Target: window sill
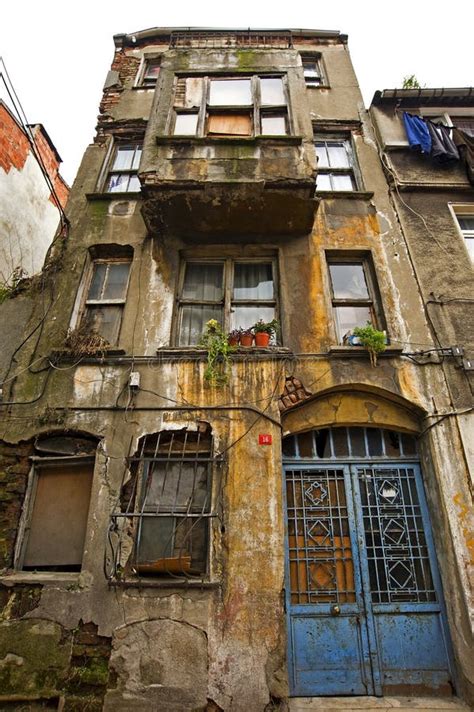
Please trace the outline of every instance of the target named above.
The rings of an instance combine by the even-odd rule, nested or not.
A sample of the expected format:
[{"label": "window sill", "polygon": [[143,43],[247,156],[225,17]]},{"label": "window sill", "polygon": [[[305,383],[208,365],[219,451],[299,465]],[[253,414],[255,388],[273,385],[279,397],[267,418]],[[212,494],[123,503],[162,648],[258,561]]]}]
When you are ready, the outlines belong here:
[{"label": "window sill", "polygon": [[105,200],[136,200],[140,199],[142,195],[141,191],[131,191],[127,192],[100,192],[86,193],[86,199],[90,201]]},{"label": "window sill", "polygon": [[[234,360],[245,360],[246,357],[257,358],[260,356],[264,358],[286,358],[294,354],[289,348],[280,346],[259,347],[251,346],[249,347],[238,347],[232,352],[230,357]],[[206,359],[207,353],[205,349],[197,347],[185,347],[179,346],[177,347],[165,347],[157,349],[157,356],[165,359],[202,360]]]},{"label": "window sill", "polygon": [[372,191],[328,191],[318,190],[316,187],[315,195],[322,199],[329,198],[331,199],[336,198],[340,198],[358,200],[356,199],[367,200],[373,198],[374,194]]},{"label": "window sill", "polygon": [[[361,346],[339,346],[330,347],[328,352],[329,356],[336,357],[357,357],[361,358],[368,357],[368,350]],[[388,346],[382,353],[378,354],[377,358],[392,357],[401,355],[403,352],[402,348]]]},{"label": "window sill", "polygon": [[222,583],[214,581],[191,580],[187,579],[162,580],[155,578],[140,578],[130,577],[128,578],[118,579],[109,581],[109,587],[136,588],[171,589],[177,589],[210,590],[219,588]]},{"label": "window sill", "polygon": [[0,574],[0,585],[7,586],[12,586],[18,584],[26,584],[31,583],[38,584],[57,583],[74,584],[78,583],[81,572],[59,572],[43,571],[13,571],[9,573]]},{"label": "window sill", "polygon": [[51,351],[50,356],[51,360],[65,362],[73,362],[77,361],[80,362],[92,358],[100,360],[104,358],[118,356],[122,356],[126,355],[126,351],[122,349],[118,349],[110,348],[111,349],[98,350],[94,353],[84,354],[81,357],[67,349],[55,349]]},{"label": "window sill", "polygon": [[301,145],[304,137],[300,136],[283,135],[279,136],[270,135],[252,136],[237,136],[219,137],[205,136],[206,137],[174,135],[170,136],[156,136],[156,144],[172,144],[177,143],[195,145],[206,145],[210,144],[221,145],[225,143],[248,145],[257,145],[261,143],[268,145],[274,144],[280,144]]}]

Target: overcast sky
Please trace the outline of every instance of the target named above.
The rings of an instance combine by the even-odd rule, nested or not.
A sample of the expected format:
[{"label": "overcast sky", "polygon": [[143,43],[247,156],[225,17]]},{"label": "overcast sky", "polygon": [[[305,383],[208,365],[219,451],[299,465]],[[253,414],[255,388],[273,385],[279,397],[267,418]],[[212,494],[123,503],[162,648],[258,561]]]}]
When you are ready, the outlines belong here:
[{"label": "overcast sky", "polygon": [[[113,35],[159,26],[184,26],[275,28],[304,28],[338,30],[349,35],[349,47],[366,105],[370,103],[375,90],[400,86],[404,76],[415,74],[422,85],[429,87],[462,87],[474,85],[472,38],[474,3],[468,0],[442,4],[420,0],[399,0],[392,2],[361,0],[291,1],[287,3],[265,0],[234,0],[230,2],[211,0],[173,0],[167,3],[148,0],[82,0],[76,2],[18,0],[3,5],[0,21],[0,52],[30,123],[43,122],[63,160],[62,174],[69,183],[73,181],[84,150],[93,137],[103,83],[113,57]],[[5,98],[2,86],[0,97]]]}]

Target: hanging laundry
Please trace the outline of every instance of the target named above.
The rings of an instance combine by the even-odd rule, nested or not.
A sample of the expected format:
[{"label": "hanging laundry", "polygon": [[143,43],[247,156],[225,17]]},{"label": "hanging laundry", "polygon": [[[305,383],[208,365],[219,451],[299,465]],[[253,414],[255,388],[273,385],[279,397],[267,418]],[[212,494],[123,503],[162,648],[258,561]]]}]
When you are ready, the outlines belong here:
[{"label": "hanging laundry", "polygon": [[403,113],[403,119],[408,140],[411,148],[415,150],[420,150],[424,153],[430,153],[432,144],[430,133],[425,121],[421,117],[404,112]]},{"label": "hanging laundry", "polygon": [[462,159],[465,163],[467,176],[471,185],[474,185],[474,133],[466,129],[453,128],[453,140],[458,149]]},{"label": "hanging laundry", "polygon": [[455,145],[450,136],[450,129],[442,124],[435,124],[430,121],[427,124],[431,139],[432,144],[431,155],[436,162],[441,165],[447,165],[460,159],[459,153]]}]

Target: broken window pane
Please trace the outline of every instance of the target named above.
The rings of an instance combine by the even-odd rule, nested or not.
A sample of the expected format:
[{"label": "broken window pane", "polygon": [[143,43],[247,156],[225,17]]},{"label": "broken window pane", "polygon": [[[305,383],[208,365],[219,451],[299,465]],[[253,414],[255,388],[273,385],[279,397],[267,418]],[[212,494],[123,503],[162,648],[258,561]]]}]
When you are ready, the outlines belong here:
[{"label": "broken window pane", "polygon": [[225,135],[248,136],[252,135],[252,119],[250,113],[246,114],[230,114],[211,114],[208,118],[208,135]]},{"label": "broken window pane", "polygon": [[251,83],[250,77],[247,79],[227,79],[223,80],[211,79],[210,86],[209,105],[213,106],[244,106],[252,104]]},{"label": "broken window pane", "polygon": [[199,109],[201,106],[203,95],[205,78],[201,77],[178,77],[176,82],[174,106],[178,108],[195,108]]},{"label": "broken window pane", "polygon": [[198,113],[187,113],[185,114],[176,114],[174,130],[174,135],[195,135],[197,130],[198,118]]},{"label": "broken window pane", "polygon": [[273,116],[262,116],[261,122],[262,126],[262,135],[287,135],[287,129],[286,120],[285,116]]},{"label": "broken window pane", "polygon": [[264,106],[278,106],[286,104],[282,78],[260,78],[260,83],[261,105]]},{"label": "broken window pane", "polygon": [[334,298],[339,299],[369,299],[369,294],[362,264],[351,264],[342,263],[338,264],[330,264],[329,268],[330,270]]}]

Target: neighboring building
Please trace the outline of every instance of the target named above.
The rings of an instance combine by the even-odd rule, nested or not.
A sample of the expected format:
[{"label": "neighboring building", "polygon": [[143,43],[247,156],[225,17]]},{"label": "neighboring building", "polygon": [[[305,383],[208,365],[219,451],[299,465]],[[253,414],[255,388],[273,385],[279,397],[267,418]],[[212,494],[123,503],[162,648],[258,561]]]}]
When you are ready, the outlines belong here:
[{"label": "neighboring building", "polygon": [[28,126],[29,137],[4,102],[0,99],[0,284],[10,285],[18,275],[31,276],[41,271],[47,251],[52,242],[59,224],[59,214],[56,199],[46,181],[30,142],[34,142],[35,148],[42,160],[60,204],[64,208],[68,198],[69,188],[59,173],[60,157],[42,123]]},{"label": "neighboring building", "polygon": [[[87,149],[67,206],[71,232],[50,254],[42,289],[49,306],[32,294],[36,309],[24,333],[11,339],[12,359],[2,359],[5,419],[0,430],[0,487],[8,506],[1,522],[4,606],[0,640],[4,697],[66,698],[66,705],[122,710],[286,710],[289,697],[457,693],[472,700],[468,565],[469,557],[468,382],[472,375],[453,350],[440,353],[434,318],[414,260],[411,239],[400,226],[347,49],[347,37],[337,32],[310,30],[226,30],[157,28],[115,37],[116,52],[104,89],[95,142]],[[240,347],[232,355],[228,383],[209,384],[206,353],[199,343],[209,319],[220,321],[225,332],[259,320],[280,322],[280,334],[268,348]],[[367,323],[387,335],[387,347],[373,367],[367,350],[347,336]],[[460,327],[442,345],[470,346]],[[425,259],[435,274],[429,243]],[[461,377],[464,393],[451,392]]]}]

